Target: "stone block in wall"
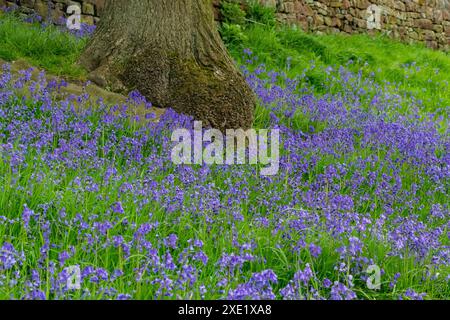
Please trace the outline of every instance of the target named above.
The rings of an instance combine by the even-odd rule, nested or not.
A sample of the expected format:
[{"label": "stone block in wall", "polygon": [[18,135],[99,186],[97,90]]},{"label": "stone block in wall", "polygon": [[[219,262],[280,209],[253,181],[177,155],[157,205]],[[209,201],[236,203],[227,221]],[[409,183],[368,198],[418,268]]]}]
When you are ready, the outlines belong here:
[{"label": "stone block in wall", "polygon": [[317,12],[322,15],[324,16],[328,16],[328,11],[326,9],[320,8],[316,10],[318,11]]},{"label": "stone block in wall", "polygon": [[426,18],[429,19],[433,19],[435,11],[436,11],[435,8],[429,7],[428,6],[425,10]]},{"label": "stone block in wall", "polygon": [[[34,6],[34,9],[38,15],[45,18],[48,17],[49,13],[49,5],[47,2],[47,1],[40,0],[36,0],[36,2]],[[50,8],[52,4],[53,5],[52,3],[50,6]],[[51,9],[53,9],[52,7]]]},{"label": "stone block in wall", "polygon": [[315,7],[320,9],[327,10],[328,7],[327,6],[323,1],[313,1],[309,4],[316,6]]},{"label": "stone block in wall", "polygon": [[402,23],[407,20],[407,16],[406,12],[400,12],[398,15],[400,21],[401,19]]},{"label": "stone block in wall", "polygon": [[290,13],[286,14],[286,22],[289,24],[295,24],[297,21],[297,15],[294,13]]},{"label": "stone block in wall", "polygon": [[82,13],[88,15],[94,16],[95,15],[95,11],[94,6],[92,3],[84,2],[82,4]]},{"label": "stone block in wall", "polygon": [[423,39],[427,41],[431,41],[435,39],[435,33],[431,30],[422,30],[421,32]]},{"label": "stone block in wall", "polygon": [[21,6],[27,7],[28,8],[33,9],[35,4],[35,0],[22,0],[21,2]]},{"label": "stone block in wall", "polygon": [[331,1],[329,6],[333,8],[339,8],[343,7],[343,5],[342,1]]},{"label": "stone block in wall", "polygon": [[442,11],[440,10],[435,10],[433,13],[433,21],[436,23],[440,23],[442,21],[443,15]]},{"label": "stone block in wall", "polygon": [[277,1],[275,0],[261,0],[261,4],[269,7],[276,8],[277,4]]},{"label": "stone block in wall", "polygon": [[449,36],[450,38],[450,26],[444,26],[444,32],[448,38]]},{"label": "stone block in wall", "polygon": [[431,30],[433,29],[433,24],[431,20],[427,19],[417,19],[416,22],[416,26],[422,29]]},{"label": "stone block in wall", "polygon": [[439,46],[437,41],[433,40],[429,41],[426,41],[427,48],[428,47],[434,49],[438,49]]},{"label": "stone block in wall", "polygon": [[418,4],[411,1],[406,1],[405,4],[405,10],[409,12],[414,12],[418,11],[419,6],[418,5]]},{"label": "stone block in wall", "polygon": [[324,24],[324,20],[323,16],[319,14],[315,14],[313,17],[314,25],[317,26],[315,27],[320,26]]},{"label": "stone block in wall", "polygon": [[342,26],[342,22],[339,18],[335,17],[333,17],[332,20],[332,27],[335,27],[340,28]]},{"label": "stone block in wall", "polygon": [[352,27],[348,24],[344,25],[343,31],[350,34],[354,32],[353,31]]},{"label": "stone block in wall", "polygon": [[355,17],[358,18],[362,19],[367,20],[368,16],[368,14],[366,10],[357,10],[356,13]]},{"label": "stone block in wall", "polygon": [[101,12],[102,12],[105,6],[105,0],[96,0],[95,2],[96,14],[97,16],[101,16]]},{"label": "stone block in wall", "polygon": [[415,31],[408,31],[407,36],[408,34],[408,37],[414,40],[419,40],[419,34]]},{"label": "stone block in wall", "polygon": [[442,25],[438,25],[437,24],[433,25],[433,26],[432,30],[437,33],[442,33],[444,29]]},{"label": "stone block in wall", "polygon": [[328,16],[325,16],[324,19],[325,26],[326,25],[331,27],[332,25],[332,18]]},{"label": "stone block in wall", "polygon": [[281,10],[285,13],[295,13],[295,4],[292,2],[286,2],[283,5],[283,9]]},{"label": "stone block in wall", "polygon": [[442,10],[442,20],[445,21],[449,21],[450,19],[450,10],[449,10],[445,9],[447,10]]},{"label": "stone block in wall", "polygon": [[355,4],[356,8],[360,9],[364,9],[365,10],[369,7],[371,3],[367,0],[355,0]]},{"label": "stone block in wall", "polygon": [[395,1],[394,6],[395,9],[401,11],[406,11],[406,6],[404,2],[405,1]]},{"label": "stone block in wall", "polygon": [[305,15],[309,16],[313,16],[314,14],[314,12],[312,8],[307,4],[302,5],[301,2],[298,2],[299,6],[299,11],[296,11],[303,13]]},{"label": "stone block in wall", "polygon": [[296,24],[304,31],[309,31],[310,29],[310,24],[307,19],[308,17],[301,15],[297,15],[296,20]]},{"label": "stone block in wall", "polygon": [[355,26],[356,26],[361,29],[367,29],[367,20],[364,19],[354,18],[353,22]]},{"label": "stone block in wall", "polygon": [[342,1],[343,5],[342,8],[347,9],[349,9],[351,6],[351,4],[349,0],[344,0]]}]

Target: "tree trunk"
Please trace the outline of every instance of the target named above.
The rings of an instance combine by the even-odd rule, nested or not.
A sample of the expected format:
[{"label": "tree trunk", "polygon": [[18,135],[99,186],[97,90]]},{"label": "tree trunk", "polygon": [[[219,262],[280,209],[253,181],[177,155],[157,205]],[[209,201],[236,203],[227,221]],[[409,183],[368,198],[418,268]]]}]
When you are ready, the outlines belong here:
[{"label": "tree trunk", "polygon": [[171,107],[178,112],[190,115],[207,125],[221,130],[242,128],[246,129],[252,125],[255,102],[254,95],[227,52],[220,38],[214,21],[211,0],[107,0],[98,28],[80,59],[80,63],[90,71],[90,79],[101,86],[108,87],[114,91],[125,91],[137,89],[155,106],[165,108]]}]

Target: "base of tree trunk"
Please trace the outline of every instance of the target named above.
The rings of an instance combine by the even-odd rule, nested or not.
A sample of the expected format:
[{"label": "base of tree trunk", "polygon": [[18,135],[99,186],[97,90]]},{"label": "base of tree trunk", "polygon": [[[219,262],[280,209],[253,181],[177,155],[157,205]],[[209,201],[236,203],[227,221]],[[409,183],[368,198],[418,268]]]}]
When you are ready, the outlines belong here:
[{"label": "base of tree trunk", "polygon": [[[251,127],[256,101],[253,93],[229,56],[220,39],[214,23],[209,1],[201,0],[151,0],[153,16],[140,16],[139,11],[143,11],[146,1],[136,0],[127,1],[128,6],[121,6],[121,1],[111,0],[105,9],[99,28],[79,61],[90,73],[89,78],[98,85],[121,93],[136,89],[140,91],[154,106],[162,108],[172,108],[178,112],[193,116],[197,120],[203,121],[204,125],[222,130]],[[133,19],[159,19],[160,25],[152,25],[147,29],[142,29],[146,21],[131,21],[127,24],[116,20],[124,15],[123,10],[131,11],[134,4]],[[184,2],[192,16],[188,17],[178,16],[175,10],[184,8],[173,3]],[[171,32],[170,28],[179,28],[179,32]]]}]

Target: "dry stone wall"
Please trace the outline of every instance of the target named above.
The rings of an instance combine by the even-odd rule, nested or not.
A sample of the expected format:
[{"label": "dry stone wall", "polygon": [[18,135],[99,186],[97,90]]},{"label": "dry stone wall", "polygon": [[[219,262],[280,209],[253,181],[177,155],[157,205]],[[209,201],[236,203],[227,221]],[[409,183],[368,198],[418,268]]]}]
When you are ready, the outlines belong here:
[{"label": "dry stone wall", "polygon": [[[420,41],[425,43],[431,48],[449,50],[450,42],[450,0],[343,0],[339,1],[333,0],[259,0],[263,4],[274,7],[276,10],[278,19],[282,22],[296,25],[307,31],[316,32],[325,32],[366,33],[382,32],[390,36],[407,42]],[[82,21],[91,24],[98,23],[105,0],[0,0],[0,6],[9,6],[18,5],[24,13],[36,13],[44,17],[51,17],[56,23],[64,15],[69,5],[79,5],[82,11]],[[216,8],[221,0],[213,0]]]}]

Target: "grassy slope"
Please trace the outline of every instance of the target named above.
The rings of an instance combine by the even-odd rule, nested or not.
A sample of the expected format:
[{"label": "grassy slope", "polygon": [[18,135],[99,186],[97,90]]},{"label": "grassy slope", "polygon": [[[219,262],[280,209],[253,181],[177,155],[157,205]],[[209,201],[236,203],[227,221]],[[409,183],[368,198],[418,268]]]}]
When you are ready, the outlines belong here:
[{"label": "grassy slope", "polygon": [[87,40],[85,39],[78,39],[67,33],[62,32],[56,27],[52,27],[43,28],[38,24],[25,24],[17,18],[13,16],[0,13],[0,59],[8,61],[13,61],[19,59],[23,59],[34,65],[45,69],[50,73],[59,76],[65,76],[69,78],[83,78],[85,73],[83,69],[76,65],[76,61]]},{"label": "grassy slope", "polygon": [[[345,65],[350,70],[357,73],[361,69],[366,77],[373,73],[378,83],[397,87],[402,95],[411,93],[417,98],[422,100],[428,111],[447,108],[447,112],[450,105],[450,91],[447,86],[450,79],[450,57],[448,53],[431,50],[421,45],[409,45],[380,36],[333,34],[335,35],[316,35],[306,34],[299,30],[286,27],[277,29],[256,25],[245,30],[246,39],[243,44],[229,46],[230,50],[235,58],[240,60],[242,49],[246,47],[251,49],[256,53],[260,61],[267,65],[269,69],[285,70],[290,77],[295,77],[313,64],[317,67],[307,72],[309,81],[314,85],[319,93],[321,89],[321,83],[325,78],[321,66],[336,66]],[[288,59],[291,60],[289,70],[287,70]]]}]

